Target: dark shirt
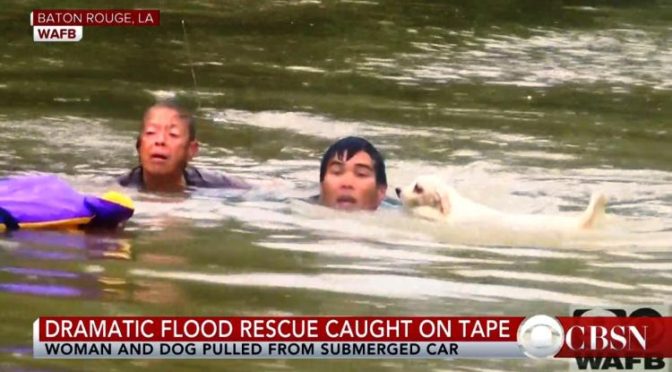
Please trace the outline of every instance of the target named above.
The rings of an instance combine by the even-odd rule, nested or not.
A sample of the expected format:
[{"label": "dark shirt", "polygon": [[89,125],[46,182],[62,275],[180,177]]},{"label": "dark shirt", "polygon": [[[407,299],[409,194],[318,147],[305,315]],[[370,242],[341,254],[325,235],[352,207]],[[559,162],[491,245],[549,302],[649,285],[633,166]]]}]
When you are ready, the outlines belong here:
[{"label": "dark shirt", "polygon": [[[184,177],[188,187],[211,188],[224,188],[249,189],[250,185],[236,178],[219,173],[200,170],[191,166],[187,166],[184,171]],[[142,166],[135,166],[129,173],[118,178],[118,181],[121,186],[143,188],[144,184],[142,173],[143,173]]]}]

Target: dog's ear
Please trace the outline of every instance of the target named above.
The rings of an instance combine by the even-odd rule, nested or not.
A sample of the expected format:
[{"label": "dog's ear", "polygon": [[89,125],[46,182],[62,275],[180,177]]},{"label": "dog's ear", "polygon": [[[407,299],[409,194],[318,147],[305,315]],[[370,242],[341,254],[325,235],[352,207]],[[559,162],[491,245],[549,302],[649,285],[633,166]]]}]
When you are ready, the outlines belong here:
[{"label": "dog's ear", "polygon": [[435,196],[438,203],[441,214],[446,215],[450,214],[451,206],[450,201],[449,194],[447,190],[443,189],[444,190],[439,190],[435,192]]}]

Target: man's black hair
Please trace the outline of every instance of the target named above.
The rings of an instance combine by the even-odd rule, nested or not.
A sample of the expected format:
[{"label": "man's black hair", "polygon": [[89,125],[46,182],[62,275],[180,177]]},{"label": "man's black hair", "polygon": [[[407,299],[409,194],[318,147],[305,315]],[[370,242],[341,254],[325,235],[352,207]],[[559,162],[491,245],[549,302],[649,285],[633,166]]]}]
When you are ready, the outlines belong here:
[{"label": "man's black hair", "polygon": [[320,172],[320,182],[323,182],[327,171],[327,167],[330,160],[335,157],[343,161],[347,161],[359,152],[363,151],[371,157],[375,171],[376,183],[379,186],[387,186],[387,182],[384,159],[375,147],[369,142],[363,138],[359,137],[350,136],[341,139],[331,145],[324,154],[321,161]]},{"label": "man's black hair", "polygon": [[[194,141],[196,138],[196,121],[193,115],[186,107],[182,105],[174,99],[166,99],[158,102],[146,109],[143,115],[142,124],[141,130],[144,130],[144,125],[145,119],[149,112],[154,108],[166,108],[175,110],[179,114],[180,118],[186,122],[188,126],[189,141]],[[136,143],[136,148],[140,147],[141,134],[139,134]]]}]

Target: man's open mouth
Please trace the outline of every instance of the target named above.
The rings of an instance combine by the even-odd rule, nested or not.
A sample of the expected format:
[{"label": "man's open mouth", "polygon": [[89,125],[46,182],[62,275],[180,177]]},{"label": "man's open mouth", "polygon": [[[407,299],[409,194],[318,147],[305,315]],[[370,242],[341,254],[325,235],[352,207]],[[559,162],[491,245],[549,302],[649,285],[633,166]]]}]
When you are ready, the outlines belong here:
[{"label": "man's open mouth", "polygon": [[351,196],[339,196],[336,201],[338,206],[342,208],[349,208],[357,204],[355,203],[357,202],[355,198]]},{"label": "man's open mouth", "polygon": [[168,159],[168,157],[167,155],[159,154],[153,154],[150,156],[151,160],[156,161],[164,161]]}]

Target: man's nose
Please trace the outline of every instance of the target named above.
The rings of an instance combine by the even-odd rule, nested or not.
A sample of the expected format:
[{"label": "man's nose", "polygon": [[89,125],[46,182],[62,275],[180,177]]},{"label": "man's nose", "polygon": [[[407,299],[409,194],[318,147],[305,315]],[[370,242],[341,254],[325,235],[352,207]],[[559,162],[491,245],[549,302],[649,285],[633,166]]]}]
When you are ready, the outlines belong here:
[{"label": "man's nose", "polygon": [[346,173],[340,177],[340,188],[346,189],[350,189],[354,188],[354,177],[350,174]]},{"label": "man's nose", "polygon": [[163,132],[159,132],[155,134],[154,140],[155,144],[159,145],[164,145],[166,136],[165,135]]},{"label": "man's nose", "polygon": [[397,187],[396,186],[395,191],[397,196],[400,197],[401,195],[401,188]]},{"label": "man's nose", "polygon": [[340,184],[340,188],[343,189],[353,189],[354,187],[353,183],[345,180],[343,180]]}]

